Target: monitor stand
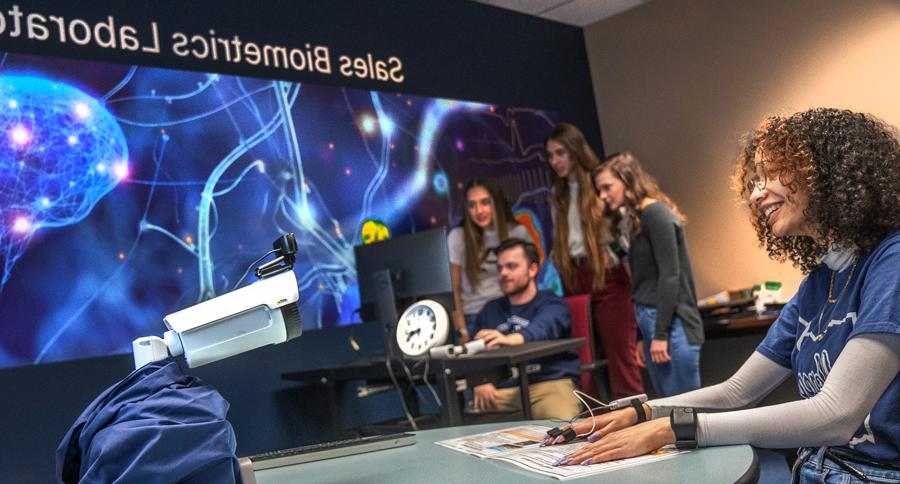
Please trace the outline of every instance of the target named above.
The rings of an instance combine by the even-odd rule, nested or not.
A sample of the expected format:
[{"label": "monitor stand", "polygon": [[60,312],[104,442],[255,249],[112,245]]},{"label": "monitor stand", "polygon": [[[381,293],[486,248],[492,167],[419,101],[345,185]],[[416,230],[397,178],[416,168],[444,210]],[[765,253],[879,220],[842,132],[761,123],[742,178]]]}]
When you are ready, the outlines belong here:
[{"label": "monitor stand", "polygon": [[393,278],[390,270],[385,269],[373,273],[374,291],[375,299],[374,303],[376,316],[382,326],[385,340],[386,357],[391,358],[399,358],[401,353],[396,342],[396,338],[394,333],[398,319],[395,294],[393,283]]}]

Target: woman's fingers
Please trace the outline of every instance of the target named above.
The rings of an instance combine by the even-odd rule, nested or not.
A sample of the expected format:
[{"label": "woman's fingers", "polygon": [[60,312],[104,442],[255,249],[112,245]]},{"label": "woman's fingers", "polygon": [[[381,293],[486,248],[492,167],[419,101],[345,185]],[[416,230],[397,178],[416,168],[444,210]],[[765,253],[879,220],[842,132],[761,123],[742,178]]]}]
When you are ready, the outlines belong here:
[{"label": "woman's fingers", "polygon": [[620,439],[615,438],[615,433],[604,436],[599,440],[565,456],[565,461],[559,465],[584,465],[633,456],[628,454]]},{"label": "woman's fingers", "polygon": [[674,435],[668,427],[669,423],[664,419],[655,420],[604,435],[597,441],[587,445],[565,456],[558,465],[584,465],[646,454],[674,441]]},{"label": "woman's fingers", "polygon": [[[575,431],[577,435],[588,437],[588,441],[596,441],[599,437],[630,426],[636,422],[636,412],[631,407],[590,418],[577,423],[560,427],[561,430],[565,430],[570,427]],[[553,445],[558,443],[562,443],[562,439],[546,438],[542,442],[543,445]],[[592,440],[590,436],[595,436]]]}]

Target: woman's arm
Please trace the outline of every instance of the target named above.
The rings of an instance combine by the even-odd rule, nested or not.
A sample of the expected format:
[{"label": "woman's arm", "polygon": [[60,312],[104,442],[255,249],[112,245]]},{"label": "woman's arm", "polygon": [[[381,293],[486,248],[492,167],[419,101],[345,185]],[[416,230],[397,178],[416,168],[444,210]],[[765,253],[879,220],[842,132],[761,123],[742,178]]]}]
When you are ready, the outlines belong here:
[{"label": "woman's arm", "polygon": [[657,311],[657,318],[654,336],[654,340],[668,341],[669,332],[675,312],[681,268],[679,263],[677,234],[674,223],[668,215],[669,209],[660,202],[655,202],[644,209],[641,222],[641,231],[645,233],[650,242],[658,274],[656,291],[657,299],[655,306]]},{"label": "woman's arm", "polygon": [[[900,370],[900,334],[867,334],[851,339],[839,356],[819,393],[808,399],[755,409],[718,413],[702,413],[698,415],[698,442],[700,446],[744,444],[773,448],[786,448],[806,446],[842,445],[849,441]],[[572,453],[565,465],[577,465],[590,458],[593,463],[639,455],[652,451],[663,445],[674,443],[675,438],[666,419],[660,418],[601,436],[599,440]]]},{"label": "woman's arm", "polygon": [[864,334],[849,341],[832,368],[818,394],[808,399],[755,409],[715,414],[699,414],[698,419],[698,438],[701,446],[742,443],[773,448],[785,448],[807,446],[842,445],[848,442],[900,370],[900,334]]},{"label": "woman's arm", "polygon": [[791,375],[790,369],[780,366],[758,352],[754,352],[740,368],[728,379],[721,383],[671,397],[652,400],[647,403],[651,410],[650,418],[667,417],[674,407],[692,407],[699,410],[735,410],[755,405]]},{"label": "woman's arm", "polygon": [[[790,370],[775,363],[758,352],[754,352],[742,366],[727,380],[721,383],[668,398],[652,400],[644,404],[645,412],[649,419],[667,417],[674,407],[692,407],[702,410],[733,410],[753,405],[766,396],[790,375]],[[573,426],[579,435],[598,430],[603,435],[635,424],[637,419],[636,411],[632,408],[628,408],[582,421]]]},{"label": "woman's arm", "polygon": [[461,284],[462,270],[460,265],[452,263],[450,264],[451,282],[453,290],[454,306],[454,310],[452,314],[452,319],[453,325],[456,331],[466,330],[459,339],[460,344],[464,344],[470,340],[470,336],[464,334],[469,331],[466,326],[461,295],[462,291]]}]

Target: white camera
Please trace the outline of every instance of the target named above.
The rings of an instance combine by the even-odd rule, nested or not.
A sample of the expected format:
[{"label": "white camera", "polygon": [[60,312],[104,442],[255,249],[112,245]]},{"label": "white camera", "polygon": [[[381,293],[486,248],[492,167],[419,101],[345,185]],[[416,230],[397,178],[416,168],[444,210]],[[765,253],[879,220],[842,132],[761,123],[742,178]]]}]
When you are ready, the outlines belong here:
[{"label": "white camera", "polygon": [[132,343],[136,369],[151,362],[183,354],[189,367],[196,367],[267,345],[281,343],[299,336],[302,331],[299,309],[296,303],[299,298],[298,284],[293,271],[289,270],[166,316],[163,320],[169,330],[160,338],[155,336],[139,338]]}]

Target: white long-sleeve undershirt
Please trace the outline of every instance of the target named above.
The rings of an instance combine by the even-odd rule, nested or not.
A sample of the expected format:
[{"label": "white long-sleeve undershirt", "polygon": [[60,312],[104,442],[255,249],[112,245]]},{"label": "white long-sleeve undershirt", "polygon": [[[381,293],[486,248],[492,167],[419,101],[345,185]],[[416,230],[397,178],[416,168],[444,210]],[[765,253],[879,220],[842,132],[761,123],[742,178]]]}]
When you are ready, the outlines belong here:
[{"label": "white long-sleeve undershirt", "polygon": [[807,399],[758,408],[739,410],[756,404],[789,376],[792,371],[775,363],[756,351],[734,375],[722,383],[671,397],[649,401],[653,418],[666,416],[674,407],[693,407],[702,411],[723,411],[718,413],[698,413],[698,445],[703,446],[746,444],[769,448],[814,447],[847,444],[887,388],[900,371],[900,334],[864,334],[849,341],[834,364],[818,394]]}]

